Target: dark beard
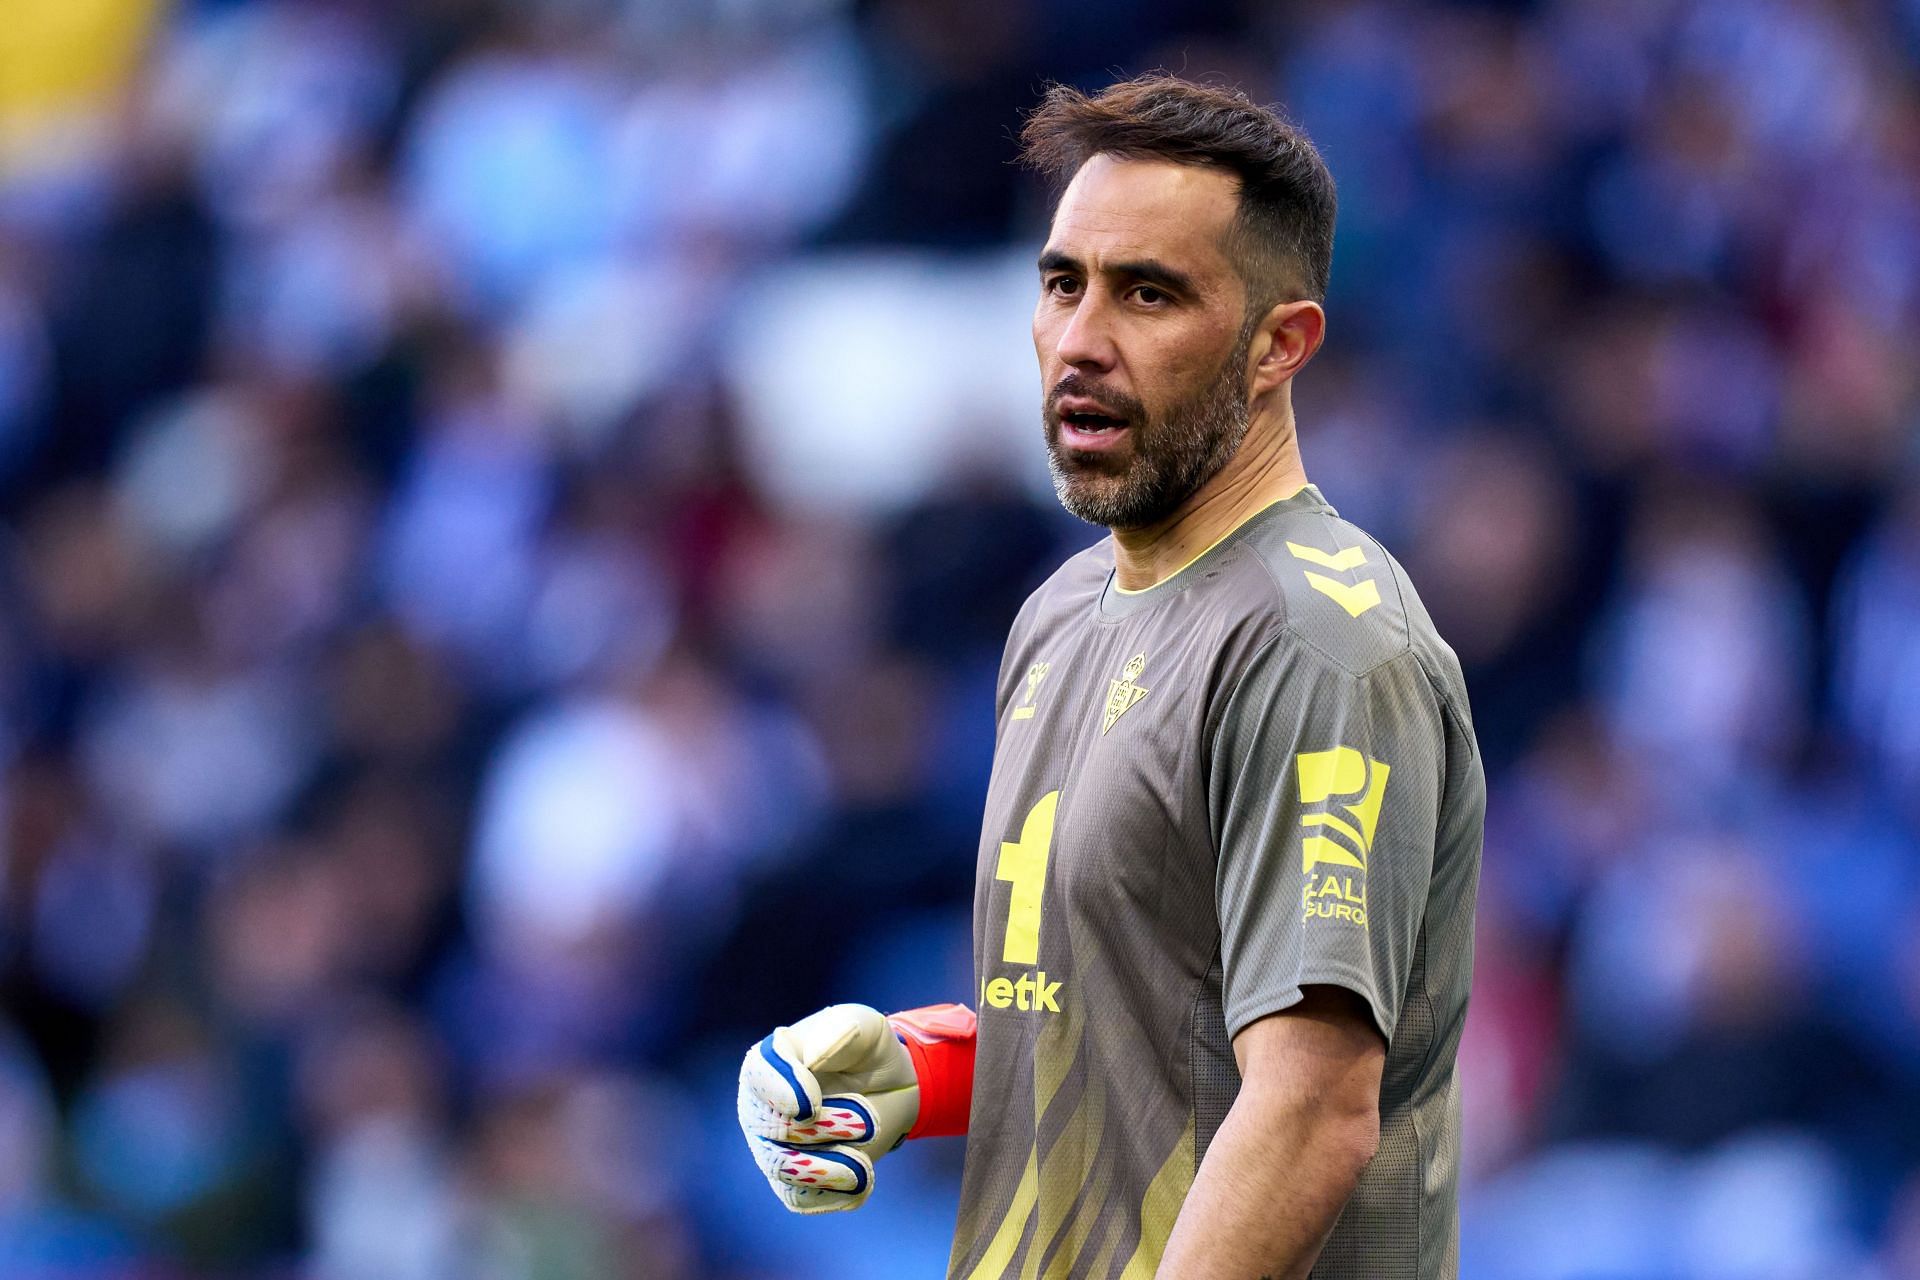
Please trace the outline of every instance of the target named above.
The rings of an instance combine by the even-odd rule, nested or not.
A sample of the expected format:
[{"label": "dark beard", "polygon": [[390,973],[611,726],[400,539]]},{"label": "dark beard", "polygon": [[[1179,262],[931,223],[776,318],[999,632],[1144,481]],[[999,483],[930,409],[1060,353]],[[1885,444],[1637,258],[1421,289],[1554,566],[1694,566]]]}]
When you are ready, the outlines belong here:
[{"label": "dark beard", "polygon": [[[1119,530],[1152,526],[1168,518],[1231,459],[1243,441],[1251,421],[1243,382],[1247,343],[1242,340],[1207,383],[1192,396],[1149,421],[1139,401],[1102,388],[1074,372],[1051,392],[1043,415],[1050,470],[1058,498],[1067,511],[1087,522]],[[1089,395],[1125,417],[1132,435],[1126,461],[1117,466],[1105,456],[1062,449],[1058,416],[1052,407],[1059,397],[1071,394]]]}]

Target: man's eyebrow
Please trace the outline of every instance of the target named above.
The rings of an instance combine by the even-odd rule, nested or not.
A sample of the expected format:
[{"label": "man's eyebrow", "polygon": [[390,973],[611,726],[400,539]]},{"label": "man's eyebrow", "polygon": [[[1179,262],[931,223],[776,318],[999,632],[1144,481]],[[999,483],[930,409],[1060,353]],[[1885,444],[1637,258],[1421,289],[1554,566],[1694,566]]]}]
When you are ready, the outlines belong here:
[{"label": "man's eyebrow", "polygon": [[[1114,262],[1104,268],[1107,274],[1138,280],[1167,289],[1172,292],[1191,294],[1196,292],[1194,282],[1188,274],[1151,258]],[[1041,272],[1064,271],[1077,274],[1085,272],[1081,264],[1068,254],[1055,250],[1050,250],[1042,253],[1038,261],[1038,268]]]}]

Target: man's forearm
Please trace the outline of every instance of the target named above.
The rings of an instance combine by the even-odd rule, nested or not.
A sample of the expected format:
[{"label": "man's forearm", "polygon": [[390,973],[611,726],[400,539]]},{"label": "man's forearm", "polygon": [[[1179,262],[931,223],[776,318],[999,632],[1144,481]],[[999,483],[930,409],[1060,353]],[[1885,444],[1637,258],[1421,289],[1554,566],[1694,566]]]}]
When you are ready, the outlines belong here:
[{"label": "man's forearm", "polygon": [[1288,1280],[1306,1276],[1377,1144],[1377,1118],[1371,1109],[1347,1114],[1328,1113],[1325,1102],[1273,1090],[1242,1090],[1207,1152],[1180,1213],[1158,1272],[1161,1280]]}]

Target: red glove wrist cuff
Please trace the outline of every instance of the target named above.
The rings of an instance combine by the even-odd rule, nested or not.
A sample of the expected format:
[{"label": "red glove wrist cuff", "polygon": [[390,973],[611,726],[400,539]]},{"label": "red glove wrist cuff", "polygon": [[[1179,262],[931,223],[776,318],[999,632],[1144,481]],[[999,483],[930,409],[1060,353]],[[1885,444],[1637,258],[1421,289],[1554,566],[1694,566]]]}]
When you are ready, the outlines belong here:
[{"label": "red glove wrist cuff", "polygon": [[944,1004],[890,1014],[889,1021],[908,1050],[914,1066],[918,1086],[919,1110],[908,1138],[964,1135],[967,1131],[972,1095],[977,1023],[975,1012],[961,1004]]}]

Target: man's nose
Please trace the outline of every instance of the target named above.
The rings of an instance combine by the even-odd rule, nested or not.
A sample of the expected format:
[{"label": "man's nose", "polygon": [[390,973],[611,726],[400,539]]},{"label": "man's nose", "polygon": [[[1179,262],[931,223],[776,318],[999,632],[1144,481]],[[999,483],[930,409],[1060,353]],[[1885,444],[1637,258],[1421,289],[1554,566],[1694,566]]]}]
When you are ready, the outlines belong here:
[{"label": "man's nose", "polygon": [[1088,293],[1074,308],[1056,343],[1056,354],[1062,363],[1072,367],[1105,370],[1113,366],[1115,353],[1106,308],[1095,295]]}]

